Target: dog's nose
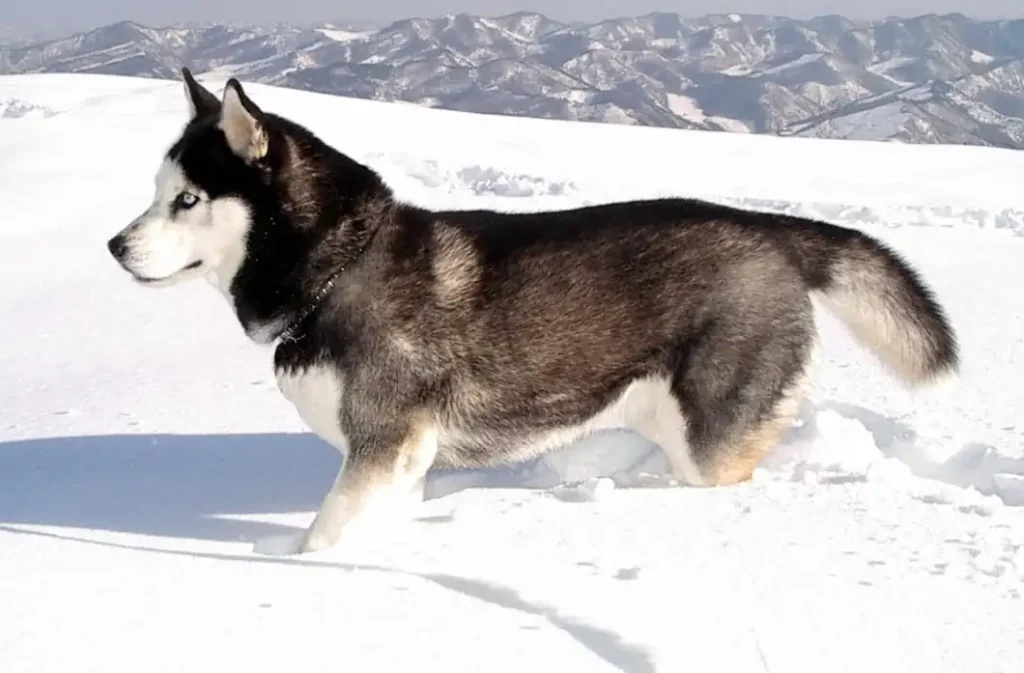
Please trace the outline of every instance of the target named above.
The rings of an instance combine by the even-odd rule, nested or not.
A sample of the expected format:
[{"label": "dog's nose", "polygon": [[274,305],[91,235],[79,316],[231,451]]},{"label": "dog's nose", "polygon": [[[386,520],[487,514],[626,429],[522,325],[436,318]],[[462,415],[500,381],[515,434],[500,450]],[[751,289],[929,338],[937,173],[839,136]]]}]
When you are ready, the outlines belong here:
[{"label": "dog's nose", "polygon": [[112,256],[117,259],[121,259],[125,253],[127,248],[126,238],[123,234],[118,234],[109,240],[107,246]]}]

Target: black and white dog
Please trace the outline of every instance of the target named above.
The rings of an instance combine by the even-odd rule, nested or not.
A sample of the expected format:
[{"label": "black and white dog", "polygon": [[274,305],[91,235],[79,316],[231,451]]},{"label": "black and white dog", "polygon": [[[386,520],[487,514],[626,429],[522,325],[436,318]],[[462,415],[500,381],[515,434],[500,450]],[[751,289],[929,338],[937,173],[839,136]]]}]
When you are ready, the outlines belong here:
[{"label": "black and white dog", "polygon": [[957,340],[941,308],[915,272],[878,241],[860,232],[819,222],[736,209],[685,199],[634,201],[561,211],[511,214],[481,210],[434,212],[397,201],[377,173],[325,144],[301,125],[260,109],[233,78],[219,99],[183,71],[191,118],[163,161],[152,205],[108,242],[110,253],[138,282],[158,287],[204,276],[227,297],[248,337],[276,347],[273,361],[281,390],[312,430],[346,454],[344,465],[309,529],[277,551],[304,552],[327,548],[373,503],[414,494],[431,466],[487,466],[523,460],[605,428],[629,428],[663,448],[679,481],[693,485],[728,485],[745,480],[793,421],[816,334],[810,298],[815,295],[847,324],[855,336],[907,385],[924,384],[957,371]]}]

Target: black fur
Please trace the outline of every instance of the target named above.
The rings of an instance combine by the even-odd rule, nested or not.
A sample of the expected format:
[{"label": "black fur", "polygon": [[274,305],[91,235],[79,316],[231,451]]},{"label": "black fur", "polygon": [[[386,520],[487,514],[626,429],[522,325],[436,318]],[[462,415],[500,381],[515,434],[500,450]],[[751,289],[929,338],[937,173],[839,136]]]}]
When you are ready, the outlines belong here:
[{"label": "black fur", "polygon": [[[689,440],[698,454],[713,450],[745,427],[770,417],[773,405],[806,364],[813,328],[808,289],[828,289],[834,259],[856,249],[885,258],[917,315],[926,316],[941,337],[932,361],[936,369],[955,364],[955,344],[938,306],[891,253],[861,232],[797,218],[756,213],[694,200],[666,199],[608,204],[555,212],[514,214],[486,211],[432,212],[397,202],[375,172],[321,143],[312,133],[291,121],[263,113],[271,134],[271,151],[263,165],[249,166],[226,147],[213,117],[195,122],[169,153],[212,196],[237,195],[251,205],[254,215],[247,258],[232,287],[240,319],[245,326],[297,316],[333,269],[350,264],[334,293],[297,332],[298,342],[278,345],[275,364],[299,369],[318,359],[335,363],[366,388],[350,388],[353,399],[379,399],[382,405],[368,419],[395,413],[387,406],[433,404],[444,420],[486,430],[479,439],[440,453],[441,463],[482,466],[500,460],[500,441],[513,442],[524,432],[579,423],[596,413],[639,376],[668,375],[691,424]],[[470,292],[454,306],[441,308],[432,290],[431,261],[438,252],[432,235],[438,225],[451,229],[470,247],[481,271]],[[311,219],[295,218],[283,175],[296,160],[316,167],[308,189],[318,207]],[[497,395],[488,406],[470,413],[449,392],[469,381]],[[382,344],[395,332],[406,334],[424,358],[414,366]],[[292,137],[303,156],[289,154],[285,138]],[[567,396],[556,404],[537,401],[556,394]],[[359,260],[350,257],[366,245]]]},{"label": "black fur", "polygon": [[543,433],[583,424],[614,402],[633,383],[644,378],[666,380],[686,422],[685,440],[706,484],[744,479],[788,417],[781,405],[796,394],[810,356],[814,327],[810,295],[814,290],[862,310],[873,302],[902,330],[902,351],[875,345],[880,356],[913,384],[958,367],[955,337],[941,309],[914,271],[879,242],[861,232],[809,220],[748,211],[687,199],[644,200],[549,212],[512,214],[483,210],[434,212],[397,201],[376,172],[326,145],[299,124],[260,110],[247,97],[242,99],[267,136],[266,153],[251,160],[231,151],[218,124],[219,111],[199,92],[201,112],[167,154],[214,199],[233,195],[250,206],[252,218],[245,259],[230,288],[240,322],[250,333],[267,329],[275,339],[288,329],[290,338],[278,343],[273,361],[279,374],[300,374],[324,365],[345,383],[336,420],[348,441],[349,490],[400,464],[411,436],[425,423],[441,433],[435,465],[487,466],[523,457]]}]

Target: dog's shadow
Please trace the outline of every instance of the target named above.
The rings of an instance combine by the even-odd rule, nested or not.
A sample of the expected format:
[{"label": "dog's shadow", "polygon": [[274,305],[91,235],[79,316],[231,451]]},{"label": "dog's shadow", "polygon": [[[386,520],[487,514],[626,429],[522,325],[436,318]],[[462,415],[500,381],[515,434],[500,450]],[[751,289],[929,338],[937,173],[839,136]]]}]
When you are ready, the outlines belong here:
[{"label": "dog's shadow", "polygon": [[[264,536],[296,532],[296,528],[248,517],[316,511],[343,460],[337,452],[313,434],[232,434],[228,435],[125,435],[49,438],[0,443],[0,531],[15,532],[18,524],[96,530],[175,538],[252,542]],[[165,549],[137,543],[93,540],[73,533],[22,529],[16,532],[101,546],[232,562],[241,561],[378,572],[417,577],[460,595],[495,606],[543,618],[596,655],[621,670],[651,673],[656,670],[644,648],[624,641],[618,634],[564,613],[557,607],[525,599],[513,589],[484,580],[443,573],[421,573],[380,566],[209,551]],[[435,471],[429,475],[425,497],[432,500],[470,487],[542,488],[595,471],[616,472],[603,458],[601,439],[593,446],[588,440],[540,459],[505,469],[465,471]],[[656,465],[661,452],[637,439],[632,456],[650,455]],[[628,468],[630,450],[615,442],[609,455]],[[580,462],[579,450],[587,457]]]},{"label": "dog's shadow", "polygon": [[[247,542],[296,531],[295,527],[269,521],[267,515],[308,513],[310,519],[331,486],[343,459],[336,451],[313,434],[125,435],[44,438],[0,443],[0,524],[49,526],[129,533],[165,537]],[[546,489],[605,476],[622,486],[661,486],[670,469],[661,450],[630,432],[608,430],[530,461],[491,470],[431,471],[423,494],[428,501],[471,488]],[[1024,505],[1024,489],[999,491],[999,478],[1024,477],[1024,461],[1009,461],[986,445],[970,444],[944,464],[931,464],[918,448],[911,428],[866,409],[833,403],[818,407],[807,404],[801,416],[812,422],[817,412],[825,408],[864,423],[883,454],[905,462],[917,475],[962,487],[971,486],[986,494],[999,492],[1006,504]],[[782,447],[803,434],[814,435],[813,422],[791,430]],[[554,491],[567,499],[588,498],[587,491]]]},{"label": "dog's shadow", "polygon": [[[5,524],[42,525],[179,538],[252,542],[265,536],[296,532],[294,527],[257,518],[268,515],[316,512],[343,461],[336,451],[313,434],[246,434],[192,435],[162,434],[60,437],[0,443],[0,522]],[[542,489],[591,477],[620,474],[646,466],[655,472],[666,469],[659,449],[628,436],[624,444],[617,441],[609,448],[605,439],[586,440],[540,459],[495,470],[432,471],[427,480],[425,499],[435,499],[469,488],[509,488]]]}]

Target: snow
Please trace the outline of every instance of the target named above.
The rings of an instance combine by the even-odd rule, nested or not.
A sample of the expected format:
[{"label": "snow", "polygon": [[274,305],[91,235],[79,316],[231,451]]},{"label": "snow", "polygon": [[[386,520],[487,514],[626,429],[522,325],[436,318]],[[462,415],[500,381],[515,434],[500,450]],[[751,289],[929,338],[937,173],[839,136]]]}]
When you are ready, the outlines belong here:
[{"label": "snow", "polygon": [[850,113],[830,119],[819,127],[811,127],[810,133],[819,133],[826,129],[831,137],[844,139],[854,137],[869,141],[885,140],[894,136],[903,130],[910,114],[906,109],[905,101],[897,99],[890,103]]},{"label": "snow", "polygon": [[994,57],[990,55],[980,51],[976,50],[972,50],[969,56],[970,60],[975,63],[984,64],[988,64],[994,62]]},{"label": "snow", "polygon": [[1021,280],[1024,154],[1000,150],[724,134],[472,115],[251,85],[256,101],[305,123],[338,147],[378,168],[403,197],[428,206],[559,207],[634,196],[693,195],[819,216],[865,228],[904,253],[933,285],[959,331],[966,363],[958,387],[943,394],[906,394],[823,312],[820,363],[798,424],[748,484],[719,489],[665,488],[663,455],[625,432],[597,436],[538,461],[501,470],[433,474],[424,501],[404,519],[318,555],[278,558],[253,553],[254,542],[306,526],[341,459],[308,431],[274,387],[268,352],[246,341],[219,295],[200,285],[156,291],[131,285],[105,252],[104,241],[145,206],[161,153],[185,119],[180,83],[86,75],[0,76],[0,98],[56,113],[0,118],[0,307],[3,317],[0,406],[0,671],[332,671],[337,670],[520,671],[928,671],[932,673],[1017,671],[1024,654],[1024,290]]},{"label": "snow", "polygon": [[825,54],[821,53],[805,54],[776,66],[763,69],[758,71],[758,76],[761,77],[771,75],[779,74],[788,70],[795,69],[811,63],[816,62],[825,58]]},{"label": "snow", "polygon": [[909,65],[914,65],[914,59],[908,56],[894,57],[871,65],[866,69],[875,74],[883,77],[902,87],[906,87],[913,86],[913,82],[893,75],[890,72]]},{"label": "snow", "polygon": [[535,41],[530,37],[505,28],[493,21],[485,18],[478,18],[480,25],[484,26],[490,30],[503,34],[511,40],[527,44],[531,44]]},{"label": "snow", "polygon": [[343,43],[362,40],[366,38],[373,33],[365,31],[353,31],[333,28],[331,27],[320,27],[315,30],[326,37],[336,42]]},{"label": "snow", "polygon": [[668,109],[677,116],[695,123],[709,122],[724,130],[731,132],[744,133],[749,132],[749,128],[741,121],[719,116],[708,116],[694,98],[681,94],[666,93]]}]

